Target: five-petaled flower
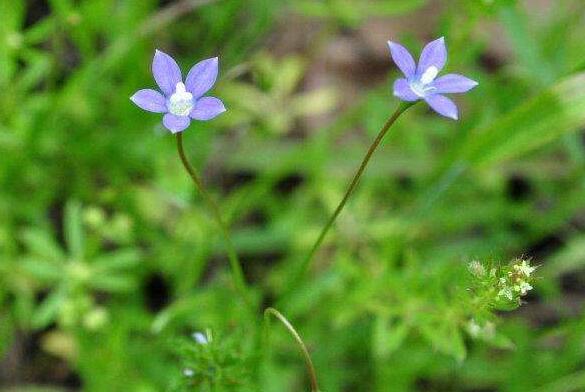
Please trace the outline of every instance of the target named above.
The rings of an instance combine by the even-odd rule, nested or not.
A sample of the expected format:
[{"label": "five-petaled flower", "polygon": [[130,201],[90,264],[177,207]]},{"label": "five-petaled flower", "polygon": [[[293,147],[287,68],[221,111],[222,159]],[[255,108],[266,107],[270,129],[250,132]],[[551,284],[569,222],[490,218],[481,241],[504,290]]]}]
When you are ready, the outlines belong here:
[{"label": "five-petaled flower", "polygon": [[438,74],[445,65],[447,58],[444,36],[427,44],[422,51],[417,67],[412,56],[405,47],[393,42],[388,41],[392,59],[405,76],[395,81],[394,86],[394,95],[403,101],[412,102],[422,99],[426,101],[433,110],[442,115],[457,120],[458,118],[458,109],[454,102],[441,94],[454,93],[465,93],[479,84],[466,77],[456,74],[449,74],[436,78]]},{"label": "five-petaled flower", "polygon": [[165,113],[162,124],[173,133],[181,132],[189,126],[191,119],[204,121],[212,119],[226,111],[225,107],[222,101],[214,97],[202,96],[212,88],[216,81],[218,73],[218,57],[201,61],[192,67],[188,73],[184,83],[182,77],[181,71],[174,59],[162,51],[156,50],[152,65],[152,71],[154,78],[162,93],[151,89],[143,89],[136,92],[130,99],[138,106],[147,111],[158,113]]}]

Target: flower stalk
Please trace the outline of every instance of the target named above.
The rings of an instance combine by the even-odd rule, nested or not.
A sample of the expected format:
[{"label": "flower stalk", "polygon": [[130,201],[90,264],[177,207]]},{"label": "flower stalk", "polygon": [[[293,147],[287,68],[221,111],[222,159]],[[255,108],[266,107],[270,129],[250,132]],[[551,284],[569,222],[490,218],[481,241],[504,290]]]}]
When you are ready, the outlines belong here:
[{"label": "flower stalk", "polygon": [[358,169],[353,177],[345,194],[326,224],[321,231],[318,237],[307,256],[303,261],[290,283],[284,297],[295,289],[300,283],[309,267],[317,251],[320,247],[326,235],[343,209],[359,182],[372,156],[382,141],[389,130],[396,121],[405,111],[417,102],[401,102],[396,110],[386,122],[369,148]]},{"label": "flower stalk", "polygon": [[316,373],[313,363],[307,348],[300,335],[286,318],[276,309],[270,307],[264,310],[264,336],[266,348],[269,343],[269,336],[270,316],[272,315],[282,323],[287,330],[293,337],[299,346],[305,361],[305,363],[310,380],[311,386],[311,392],[319,392],[319,390]]},{"label": "flower stalk", "polygon": [[201,179],[185,155],[183,143],[182,132],[175,133],[177,144],[177,149],[182,163],[192,180],[210,208],[214,219],[222,234],[226,247],[229,261],[232,272],[232,277],[237,290],[246,304],[250,306],[249,299],[247,293],[247,286],[241,265],[233,244],[230,237],[228,229],[222,218],[220,208],[211,195],[206,190]]}]

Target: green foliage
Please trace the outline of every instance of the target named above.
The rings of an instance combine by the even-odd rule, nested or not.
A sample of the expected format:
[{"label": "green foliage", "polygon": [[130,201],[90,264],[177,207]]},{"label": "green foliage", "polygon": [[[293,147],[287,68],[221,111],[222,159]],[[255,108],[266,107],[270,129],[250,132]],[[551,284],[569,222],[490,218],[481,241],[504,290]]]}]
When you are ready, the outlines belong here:
[{"label": "green foliage", "polygon": [[254,83],[231,82],[221,90],[221,96],[233,104],[230,110],[234,112],[230,120],[230,126],[252,126],[271,133],[282,134],[290,132],[296,121],[307,116],[323,114],[328,112],[336,106],[336,91],[332,88],[322,88],[300,93],[296,93],[307,66],[301,58],[293,56],[278,60],[265,53],[261,53],[250,61],[249,71],[254,77]]},{"label": "green foliage", "polygon": [[373,0],[299,0],[295,5],[300,12],[306,15],[320,18],[329,19],[342,25],[356,26],[365,21],[368,17],[377,16],[394,16],[406,14],[410,12],[415,11],[427,4],[428,0],[407,0],[395,1]]},{"label": "green foliage", "polygon": [[[132,248],[124,248],[109,252],[98,249],[92,250],[86,242],[81,219],[81,208],[78,203],[70,202],[65,206],[64,227],[67,250],[62,250],[54,239],[46,236],[45,232],[33,229],[24,232],[22,240],[28,251],[19,263],[20,267],[19,271],[20,279],[26,279],[30,281],[34,291],[48,290],[47,296],[32,312],[30,327],[37,329],[43,329],[52,322],[56,321],[66,329],[80,323],[89,329],[98,329],[106,320],[108,311],[94,303],[94,293],[98,292],[102,295],[130,293],[137,288],[137,278],[129,272],[136,267],[140,259],[139,251]],[[27,292],[26,297],[32,296]]]},{"label": "green foliage", "polygon": [[[270,356],[262,343],[262,310],[274,303],[298,331],[311,352],[322,391],[402,391],[425,390],[579,391],[585,389],[585,316],[583,312],[585,153],[582,140],[585,123],[585,7],[580,0],[553,1],[544,11],[534,3],[509,0],[447,1],[333,0],[329,1],[225,0],[163,2],[106,0],[30,2],[0,0],[0,358],[0,388],[19,391],[64,390],[77,382],[87,391],[137,390],[282,391],[308,390],[308,377],[297,347],[283,328],[271,328]],[[455,98],[462,113],[459,123],[441,119],[419,104],[402,116],[373,158],[364,178],[328,236],[301,288],[283,299],[282,291],[343,194],[369,143],[397,104],[389,88],[397,73],[387,55],[378,58],[362,38],[369,35],[372,18],[382,19],[396,36],[381,39],[378,46],[385,51],[385,39],[407,39],[408,46],[420,47],[426,38],[445,35],[450,49],[447,70],[469,75],[481,83],[472,93]],[[221,207],[252,288],[257,317],[251,317],[239,301],[230,278],[224,246],[217,228],[177,158],[173,139],[160,125],[160,116],[138,110],[127,98],[139,88],[154,86],[149,67],[155,47],[176,55],[184,71],[199,59],[219,54],[222,72],[214,94],[223,98],[229,112],[210,123],[196,122],[185,132],[186,151]],[[528,257],[537,271],[522,277],[517,267]],[[208,331],[208,345],[192,340],[193,331]]]},{"label": "green foliage", "polygon": [[463,158],[474,165],[487,165],[503,161],[536,149],[563,135],[568,135],[579,130],[585,120],[585,73],[579,73],[547,90],[520,106],[498,120],[478,130],[469,132],[468,141],[462,143]]},{"label": "green foliage", "polygon": [[217,390],[236,391],[253,390],[252,377],[254,373],[254,363],[249,351],[242,342],[246,340],[241,331],[232,331],[225,336],[215,336],[210,329],[202,340],[197,340],[194,333],[190,340],[184,338],[173,342],[173,346],[177,353],[180,363],[184,366],[180,375],[176,381],[173,390],[182,391],[213,391]]}]

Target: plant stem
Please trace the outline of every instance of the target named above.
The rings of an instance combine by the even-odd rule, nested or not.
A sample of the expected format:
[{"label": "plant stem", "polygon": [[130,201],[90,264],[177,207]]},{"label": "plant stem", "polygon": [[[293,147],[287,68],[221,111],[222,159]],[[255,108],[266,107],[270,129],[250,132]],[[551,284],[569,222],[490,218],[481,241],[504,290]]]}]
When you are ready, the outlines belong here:
[{"label": "plant stem", "polygon": [[269,307],[264,312],[265,344],[268,345],[269,338],[269,318],[271,314],[280,321],[293,337],[298,344],[300,348],[305,361],[311,384],[311,392],[319,392],[318,384],[315,369],[308,351],[301,337],[292,325],[280,312],[273,308]]},{"label": "plant stem", "polygon": [[247,293],[247,287],[242,268],[234,246],[231,240],[228,229],[223,220],[221,215],[221,211],[219,206],[205,188],[201,179],[195,170],[189,162],[185,154],[183,145],[182,132],[178,132],[176,136],[178,152],[183,165],[201,194],[211,209],[212,215],[221,231],[226,246],[234,283],[236,287],[246,304],[250,305]]},{"label": "plant stem", "polygon": [[399,117],[403,113],[409,108],[414,105],[414,102],[401,102],[394,113],[386,122],[369,148],[350,184],[343,198],[329,219],[327,223],[323,228],[319,236],[310,251],[293,278],[284,296],[293,291],[301,281],[309,266],[313,258],[331,227],[340,213],[343,209],[349,198],[356,187],[373,154],[391,127]]}]

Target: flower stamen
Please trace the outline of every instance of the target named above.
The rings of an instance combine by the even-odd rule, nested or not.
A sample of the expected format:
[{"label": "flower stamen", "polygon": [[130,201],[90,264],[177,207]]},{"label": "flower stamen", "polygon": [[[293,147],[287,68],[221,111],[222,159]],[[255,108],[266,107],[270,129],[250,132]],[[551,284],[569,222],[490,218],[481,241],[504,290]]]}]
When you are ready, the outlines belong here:
[{"label": "flower stamen", "polygon": [[423,98],[430,92],[436,89],[434,86],[430,85],[426,85],[422,83],[419,81],[412,81],[409,83],[410,87],[415,94],[420,97]]},{"label": "flower stamen", "polygon": [[186,116],[190,113],[194,106],[192,94],[186,91],[185,85],[181,81],[176,84],[175,92],[171,96],[168,101],[167,105],[169,112],[175,115],[182,116]]},{"label": "flower stamen", "polygon": [[420,82],[425,85],[430,83],[435,79],[439,72],[438,68],[434,66],[429,66],[431,67],[427,68],[420,78]]}]

